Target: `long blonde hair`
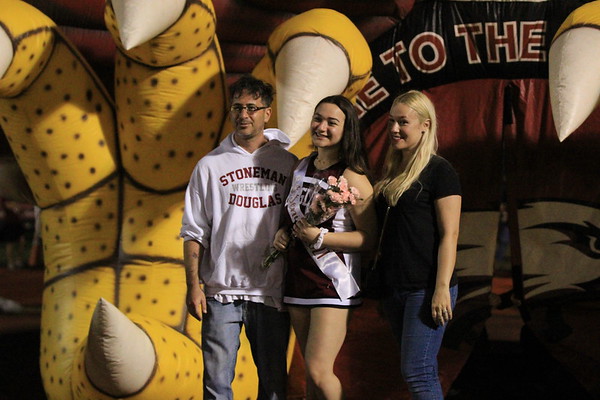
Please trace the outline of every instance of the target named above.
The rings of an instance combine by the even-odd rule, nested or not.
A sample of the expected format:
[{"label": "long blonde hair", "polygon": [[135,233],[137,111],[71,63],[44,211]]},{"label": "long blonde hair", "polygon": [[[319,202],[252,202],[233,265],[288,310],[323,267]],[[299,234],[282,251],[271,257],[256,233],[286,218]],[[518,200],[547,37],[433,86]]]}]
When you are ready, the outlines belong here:
[{"label": "long blonde hair", "polygon": [[410,188],[413,183],[417,181],[421,173],[430,161],[432,155],[436,155],[438,146],[437,135],[437,122],[435,108],[432,102],[426,95],[419,91],[411,90],[396,97],[392,105],[392,109],[396,104],[403,104],[409,107],[415,111],[420,122],[430,121],[429,129],[424,134],[415,151],[414,155],[408,162],[406,168],[402,171],[401,166],[403,159],[403,151],[394,149],[390,146],[388,149],[383,170],[383,176],[374,188],[375,195],[383,194],[384,197],[389,205],[395,206],[403,193]]}]

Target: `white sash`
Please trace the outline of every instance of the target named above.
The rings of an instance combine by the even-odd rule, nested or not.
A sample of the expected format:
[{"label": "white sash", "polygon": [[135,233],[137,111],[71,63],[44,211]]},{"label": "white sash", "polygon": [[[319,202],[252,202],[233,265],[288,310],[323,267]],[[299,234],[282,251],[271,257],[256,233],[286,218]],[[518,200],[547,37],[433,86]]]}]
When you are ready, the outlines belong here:
[{"label": "white sash", "polygon": [[[334,251],[327,248],[322,248],[318,250],[313,249],[303,242],[305,248],[317,266],[332,282],[334,287],[337,292],[340,299],[345,300],[357,294],[360,289],[349,269]],[[306,157],[301,162],[294,173],[293,179],[289,195],[286,201],[286,206],[293,222],[303,218],[305,214],[301,211],[303,184],[305,177],[307,168],[311,157]],[[315,179],[311,184],[318,184],[319,180]],[[304,199],[305,203],[311,199]]]}]

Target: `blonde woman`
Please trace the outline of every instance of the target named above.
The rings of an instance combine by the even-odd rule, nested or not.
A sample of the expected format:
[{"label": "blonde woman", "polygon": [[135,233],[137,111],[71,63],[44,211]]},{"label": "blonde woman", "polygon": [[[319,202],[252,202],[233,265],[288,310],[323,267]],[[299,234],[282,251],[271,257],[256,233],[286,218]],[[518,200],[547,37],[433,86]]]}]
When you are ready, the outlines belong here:
[{"label": "blonde woman", "polygon": [[382,178],[374,187],[377,209],[383,231],[379,264],[383,271],[387,288],[383,300],[385,313],[400,344],[402,374],[414,399],[444,399],[438,375],[437,358],[446,324],[451,320],[457,294],[457,279],[454,271],[456,256],[461,204],[461,190],[458,175],[448,161],[437,155],[437,125],[435,109],[429,98],[420,91],[410,91],[397,97],[391,107],[387,129],[390,143]]}]

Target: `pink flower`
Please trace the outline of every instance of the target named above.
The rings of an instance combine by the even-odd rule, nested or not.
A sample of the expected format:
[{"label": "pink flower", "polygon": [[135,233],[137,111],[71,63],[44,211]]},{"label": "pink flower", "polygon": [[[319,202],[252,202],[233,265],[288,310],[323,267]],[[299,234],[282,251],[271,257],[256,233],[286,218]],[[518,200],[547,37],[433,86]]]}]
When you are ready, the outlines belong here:
[{"label": "pink flower", "polygon": [[358,190],[353,187],[349,187],[346,179],[342,175],[338,178],[330,175],[327,179],[327,188],[324,190],[319,184],[315,184],[315,193],[312,201],[309,207],[309,211],[307,215],[307,220],[316,225],[319,224],[332,217],[340,208],[355,204],[359,194]]},{"label": "pink flower", "polygon": [[343,205],[344,202],[343,195],[339,193],[333,192],[330,196],[331,201],[340,205]]},{"label": "pink flower", "polygon": [[350,192],[346,191],[345,191],[341,193],[342,199],[342,203],[347,203],[351,202],[352,195]]},{"label": "pink flower", "polygon": [[342,176],[341,176],[339,180],[339,182],[338,186],[342,192],[344,192],[348,191],[348,184],[346,179]]},{"label": "pink flower", "polygon": [[[355,201],[360,198],[360,192],[355,187],[351,187],[350,190],[350,192],[354,200]],[[354,204],[353,202],[352,204]]]}]

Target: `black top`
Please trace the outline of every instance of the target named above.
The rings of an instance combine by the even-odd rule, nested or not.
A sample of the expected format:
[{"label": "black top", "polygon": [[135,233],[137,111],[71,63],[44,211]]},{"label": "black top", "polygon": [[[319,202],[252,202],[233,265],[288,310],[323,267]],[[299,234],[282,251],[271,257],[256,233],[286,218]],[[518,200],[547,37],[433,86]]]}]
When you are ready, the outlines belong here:
[{"label": "black top", "polygon": [[[434,155],[417,180],[400,198],[396,206],[390,208],[381,246],[381,253],[380,266],[384,268],[386,285],[403,290],[411,290],[435,287],[437,269],[438,249],[440,240],[434,200],[453,195],[461,195],[460,183],[457,173],[448,161],[439,156]],[[376,200],[380,227],[388,205],[381,194]],[[457,281],[456,274],[453,273],[450,285],[454,285]]]}]

